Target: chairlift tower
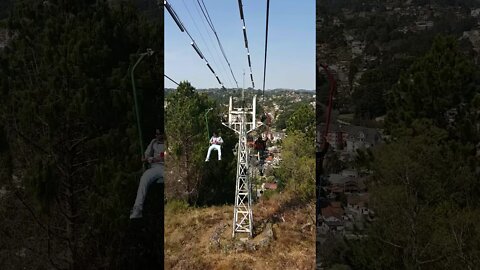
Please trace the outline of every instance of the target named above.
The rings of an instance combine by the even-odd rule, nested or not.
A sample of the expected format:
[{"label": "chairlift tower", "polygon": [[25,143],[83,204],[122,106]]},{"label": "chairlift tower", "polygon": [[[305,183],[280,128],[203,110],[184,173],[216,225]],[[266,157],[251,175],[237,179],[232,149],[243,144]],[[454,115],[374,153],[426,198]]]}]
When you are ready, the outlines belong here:
[{"label": "chairlift tower", "polygon": [[[233,108],[233,100],[230,96],[229,106],[228,122],[223,124],[237,133],[239,137],[237,153],[237,166],[236,181],[235,200],[232,237],[234,237],[236,233],[248,233],[251,238],[253,234],[252,194],[252,186],[249,174],[249,151],[247,145],[247,134],[254,130],[262,124],[256,122],[256,95],[253,98],[252,106],[247,108],[244,103],[241,107]],[[242,104],[244,99],[242,97]]]}]

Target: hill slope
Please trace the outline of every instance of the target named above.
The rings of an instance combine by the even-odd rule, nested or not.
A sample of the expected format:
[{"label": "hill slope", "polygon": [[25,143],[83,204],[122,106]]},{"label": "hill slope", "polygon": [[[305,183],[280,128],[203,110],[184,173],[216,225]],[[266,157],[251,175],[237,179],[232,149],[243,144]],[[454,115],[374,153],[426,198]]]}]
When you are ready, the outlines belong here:
[{"label": "hill slope", "polygon": [[233,206],[229,205],[203,208],[187,208],[179,209],[167,205],[165,216],[165,269],[315,269],[315,252],[314,203],[305,204],[286,194],[276,194],[269,199],[262,200],[253,206],[255,238],[244,242],[238,239],[232,240],[232,233]]}]

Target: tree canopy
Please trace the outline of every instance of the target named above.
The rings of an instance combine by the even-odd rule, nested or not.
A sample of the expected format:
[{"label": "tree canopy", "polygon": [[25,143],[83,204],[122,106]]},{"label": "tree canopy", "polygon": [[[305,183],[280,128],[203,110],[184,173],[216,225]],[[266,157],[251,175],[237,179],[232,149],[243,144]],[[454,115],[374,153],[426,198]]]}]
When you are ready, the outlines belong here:
[{"label": "tree canopy", "polygon": [[415,119],[425,118],[432,120],[435,126],[447,130],[451,139],[457,139],[463,142],[479,142],[479,131],[476,125],[479,121],[480,87],[480,73],[478,67],[463,55],[458,49],[457,44],[453,38],[439,36],[434,42],[430,51],[413,63],[406,73],[401,75],[399,82],[392,89],[389,94],[388,101],[389,110],[386,120],[387,130],[394,135],[402,133],[401,128],[410,128]]},{"label": "tree canopy", "polygon": [[476,247],[480,242],[480,232],[477,225],[479,221],[480,203],[478,196],[480,189],[478,170],[480,163],[478,158],[479,106],[478,67],[459,52],[453,39],[438,36],[429,52],[415,61],[406,73],[402,74],[399,83],[394,86],[389,97],[387,121],[387,128],[392,137],[391,141],[375,150],[367,165],[374,172],[369,181],[370,201],[369,205],[375,212],[375,220],[370,223],[367,232],[368,237],[362,240],[347,241],[350,249],[347,261],[357,269],[474,269],[480,261],[480,254]]},{"label": "tree canopy", "polygon": [[[166,112],[166,130],[169,153],[167,161],[167,170],[169,174],[166,191],[167,200],[174,199],[181,199],[192,205],[200,205],[231,202],[234,198],[236,160],[233,156],[233,150],[235,143],[238,139],[227,128],[223,128],[221,124],[220,107],[205,94],[199,94],[189,82],[184,81],[180,83],[177,90],[166,96],[167,107]],[[221,135],[224,141],[222,148],[222,161],[216,161],[215,150],[209,162],[204,162],[209,144],[209,136],[214,132]]]},{"label": "tree canopy", "polygon": [[308,138],[315,138],[315,126],[316,121],[315,118],[315,109],[309,104],[304,103],[298,106],[292,114],[290,114],[286,124],[287,133],[292,133],[295,131],[299,131],[307,135]]}]

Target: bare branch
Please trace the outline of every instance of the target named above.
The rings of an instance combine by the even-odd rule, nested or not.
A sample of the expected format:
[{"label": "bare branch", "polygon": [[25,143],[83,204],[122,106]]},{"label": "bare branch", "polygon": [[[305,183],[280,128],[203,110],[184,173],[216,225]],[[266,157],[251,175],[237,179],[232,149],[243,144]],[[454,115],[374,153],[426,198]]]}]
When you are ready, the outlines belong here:
[{"label": "bare branch", "polygon": [[85,187],[74,191],[73,194],[74,195],[81,193],[89,189],[89,186],[87,186]]},{"label": "bare branch", "polygon": [[436,262],[441,260],[445,258],[445,255],[443,255],[434,259],[431,259],[423,261],[416,260],[417,263],[421,265],[424,264]]},{"label": "bare branch", "polygon": [[404,247],[402,246],[391,242],[383,239],[379,237],[375,237],[383,243],[387,244],[396,248],[403,249]]},{"label": "bare branch", "polygon": [[87,136],[84,137],[80,139],[69,147],[68,150],[71,151],[72,151],[78,146],[82,143],[86,141],[86,140],[90,138]]},{"label": "bare branch", "polygon": [[15,123],[14,128],[14,130],[23,140],[36,148],[36,149],[45,154],[49,157],[53,156],[45,149],[39,145],[33,140],[29,138],[20,131],[19,132],[18,128]]},{"label": "bare branch", "polygon": [[35,214],[35,213],[31,207],[22,199],[18,191],[15,191],[14,193],[16,197],[20,200],[25,207],[30,213],[39,226],[44,230],[48,232],[48,228],[43,224]]},{"label": "bare branch", "polygon": [[72,167],[76,168],[77,167],[89,166],[91,162],[92,163],[98,162],[98,159],[92,159],[90,160],[89,160],[73,164]]},{"label": "bare branch", "polygon": [[49,124],[42,118],[38,115],[36,115],[36,117],[45,127],[49,127]]},{"label": "bare branch", "polygon": [[[48,237],[47,245],[48,253],[48,257],[50,264],[57,270],[61,268],[54,262],[54,261],[51,254],[51,236],[50,231],[49,229],[47,233]],[[50,226],[49,224],[48,226]]]}]

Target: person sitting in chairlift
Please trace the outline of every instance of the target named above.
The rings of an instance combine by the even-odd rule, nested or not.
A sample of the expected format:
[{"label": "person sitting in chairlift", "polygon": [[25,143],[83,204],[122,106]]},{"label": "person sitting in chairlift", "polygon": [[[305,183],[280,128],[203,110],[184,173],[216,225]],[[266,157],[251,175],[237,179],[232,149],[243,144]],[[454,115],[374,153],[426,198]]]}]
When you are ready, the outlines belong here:
[{"label": "person sitting in chairlift", "polygon": [[146,150],[143,157],[142,156],[142,161],[148,163],[150,168],[144,171],[141,177],[138,188],[137,193],[136,199],[132,210],[131,211],[130,219],[135,219],[142,218],[143,205],[149,186],[155,181],[163,183],[164,169],[165,148],[164,141],[164,137],[160,130],[161,129],[156,129],[156,134],[155,138],[151,141]]},{"label": "person sitting in chairlift", "polygon": [[216,150],[218,153],[218,160],[221,160],[221,144],[223,144],[223,138],[222,140],[221,136],[217,136],[217,133],[214,132],[209,142],[211,144],[208,150],[205,162],[209,161],[210,155],[212,150]]}]

